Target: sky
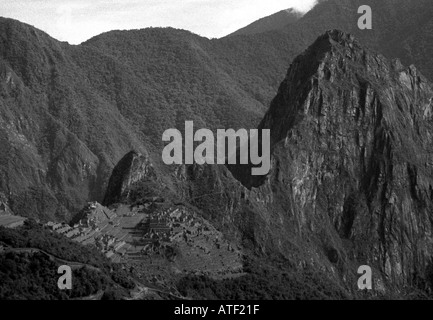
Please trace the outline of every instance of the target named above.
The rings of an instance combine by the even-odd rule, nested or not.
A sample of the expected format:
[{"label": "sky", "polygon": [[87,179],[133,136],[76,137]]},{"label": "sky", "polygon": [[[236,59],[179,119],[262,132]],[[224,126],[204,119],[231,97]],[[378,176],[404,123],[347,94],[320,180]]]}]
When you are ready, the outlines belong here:
[{"label": "sky", "polygon": [[91,0],[0,0],[0,16],[16,19],[34,26],[46,32],[57,40],[66,41],[72,44],[78,44],[98,34],[112,30],[120,30],[139,29],[149,27],[171,27],[188,30],[205,37],[212,38],[218,38],[231,33],[261,18],[292,7],[304,12],[310,10],[316,0]]}]

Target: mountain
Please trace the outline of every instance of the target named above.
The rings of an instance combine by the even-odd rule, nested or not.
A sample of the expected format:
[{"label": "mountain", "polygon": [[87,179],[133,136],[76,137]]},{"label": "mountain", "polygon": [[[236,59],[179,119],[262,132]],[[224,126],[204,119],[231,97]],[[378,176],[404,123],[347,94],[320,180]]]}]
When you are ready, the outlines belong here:
[{"label": "mountain", "polygon": [[301,18],[303,14],[299,12],[292,8],[283,10],[271,15],[258,20],[250,24],[249,25],[234,32],[227,36],[250,35],[257,34],[276,30],[280,30],[296,22]]},{"label": "mountain", "polygon": [[382,56],[362,47],[353,37],[338,31],[331,31],[320,37],[305,53],[294,60],[286,78],[259,128],[272,128],[271,144],[274,151],[273,171],[268,182],[273,190],[282,190],[284,194],[290,194],[291,211],[298,214],[298,223],[311,233],[321,235],[324,247],[334,247],[343,261],[355,260],[359,264],[365,264],[376,267],[382,276],[382,281],[398,286],[412,285],[423,282],[430,286],[427,270],[431,267],[431,216],[433,201],[433,175],[432,166],[433,156],[430,139],[433,128],[432,123],[432,85],[414,66],[404,67],[399,60],[389,61]]},{"label": "mountain", "polygon": [[[433,243],[431,224],[433,204],[433,151],[431,147],[433,132],[433,86],[414,66],[406,67],[398,60],[390,60],[364,47],[352,36],[337,30],[332,30],[319,37],[306,51],[295,59],[262,121],[258,129],[271,129],[272,169],[266,178],[251,176],[250,166],[178,166],[172,176],[176,186],[176,196],[191,205],[238,246],[276,263],[276,256],[284,257],[288,274],[299,273],[303,277],[313,269],[316,276],[305,283],[318,284],[318,271],[334,292],[335,297],[359,297],[356,287],[358,266],[367,265],[373,268],[375,292],[379,297],[392,297],[429,290],[433,287],[431,250]],[[137,187],[125,187],[121,201],[132,201],[129,196]],[[148,179],[144,169],[135,173],[146,184]],[[173,200],[170,195],[161,191],[160,196]],[[132,171],[141,166],[139,162],[130,166]],[[303,293],[295,290],[291,293],[299,298]],[[189,277],[188,282],[199,281]],[[138,200],[135,192],[133,201]]]},{"label": "mountain", "polygon": [[[373,269],[376,290],[368,297],[426,296],[433,287],[431,250],[432,174],[432,80],[430,47],[431,1],[377,0],[368,3],[373,9],[373,31],[360,31],[356,25],[358,0],[327,1],[319,4],[302,18],[281,30],[210,40],[185,31],[166,28],[107,32],[75,47],[56,40],[41,31],[14,20],[0,18],[0,147],[0,200],[14,214],[43,220],[69,221],[88,201],[99,201],[111,206],[118,202],[151,207],[161,200],[168,206],[184,205],[192,216],[202,218],[241,251],[246,276],[224,280],[187,274],[169,265],[178,289],[183,295],[214,298],[363,298],[356,287],[359,265],[370,265]],[[169,128],[182,129],[186,120],[194,120],[195,128],[258,128],[271,130],[272,167],[268,177],[251,177],[250,166],[164,166],[161,161],[162,133]]]},{"label": "mountain", "polygon": [[431,146],[433,111],[433,86],[414,66],[404,67],[399,60],[390,60],[364,47],[350,35],[334,30],[318,38],[308,50],[294,60],[277,94],[259,127],[271,129],[272,169],[266,180],[250,176],[250,168],[241,166],[230,167],[231,172],[243,186],[222,168],[211,167],[186,169],[186,173],[179,181],[188,181],[186,199],[208,214],[217,226],[244,246],[262,254],[281,254],[300,270],[321,268],[334,286],[344,289],[345,294],[356,296],[356,272],[359,266],[366,265],[373,267],[375,294],[384,297],[400,292],[407,293],[432,288],[431,226],[433,199],[433,154]]},{"label": "mountain", "polygon": [[294,58],[326,30],[334,28],[353,33],[361,43],[383,53],[389,58],[399,57],[405,65],[414,63],[429,79],[433,79],[428,47],[430,40],[429,23],[433,7],[430,1],[384,0],[370,2],[374,15],[373,31],[362,31],[357,28],[357,9],[361,2],[357,0],[334,1],[329,0],[320,3],[300,19],[284,29],[264,33],[210,40],[181,30],[159,28],[129,31],[114,31],[102,34],[78,46],[72,46],[54,39],[37,29],[10,19],[0,19],[0,95],[1,143],[7,151],[0,156],[0,192],[10,208],[26,216],[67,220],[89,200],[102,202],[111,172],[117,162],[131,150],[147,155],[164,176],[166,170],[161,163],[162,133],[169,128],[183,129],[184,120],[194,120],[196,127],[227,128],[256,127],[276,93],[285,70]]},{"label": "mountain", "polygon": [[265,57],[269,52],[270,61],[261,65],[257,55],[237,56],[236,45],[226,49],[230,41],[216,43],[184,31],[169,29],[151,29],[127,32],[113,32],[99,36],[79,46],[72,46],[58,41],[32,27],[10,19],[0,19],[0,118],[1,126],[0,137],[3,149],[0,164],[0,191],[8,201],[7,205],[21,215],[47,219],[67,220],[89,200],[102,201],[111,172],[115,164],[132,149],[148,157],[154,157],[153,163],[160,163],[161,138],[164,131],[170,128],[183,128],[185,120],[194,120],[196,127],[220,128],[229,127],[235,128],[255,126],[266,109],[265,104],[275,94],[274,87],[278,81],[272,74],[288,62],[282,52],[272,49],[273,38],[266,39],[261,45],[255,45],[259,40],[246,40],[241,46],[255,48]]},{"label": "mountain", "polygon": [[[146,150],[138,132],[133,130],[116,105],[114,99],[97,86],[112,86],[115,82],[104,81],[104,70],[118,70],[114,74],[121,79],[126,73],[121,66],[110,58],[85,49],[79,49],[57,41],[42,32],[22,23],[7,19],[0,20],[0,125],[0,136],[2,147],[0,171],[1,191],[8,200],[12,210],[26,216],[38,218],[45,220],[49,218],[67,220],[72,212],[83,205],[85,199],[99,197],[105,192],[104,177],[110,175],[114,159],[120,158],[131,149],[136,149],[145,154]],[[87,57],[102,69],[94,75],[100,81],[91,83],[86,71],[80,68],[74,54],[81,50],[79,61],[83,62]]]},{"label": "mountain", "polygon": [[[398,58],[405,64],[415,64],[429,79],[433,79],[431,55],[425,54],[431,43],[431,30],[433,6],[430,0],[386,0],[372,1],[350,0],[328,0],[319,3],[296,23],[286,28],[287,33],[298,33],[309,44],[326,30],[337,29],[353,34],[361,43],[384,54],[387,58]],[[373,30],[360,30],[357,24],[359,17],[358,8],[363,5],[371,6],[373,17]]]},{"label": "mountain", "polygon": [[120,161],[114,168],[109,181],[106,193],[105,194],[103,204],[107,206],[118,203],[125,199],[126,197],[131,196],[131,191],[137,183],[144,186],[145,182],[154,183],[151,189],[158,189],[157,178],[151,163],[150,164],[148,158],[133,151],[123,157]]},{"label": "mountain", "polygon": [[[372,1],[350,0],[327,0],[318,2],[310,11],[283,26],[271,29],[276,33],[284,31],[286,35],[279,35],[280,40],[289,37],[289,42],[294,52],[292,59],[299,54],[319,36],[327,30],[336,29],[353,34],[363,44],[383,54],[389,58],[400,58],[404,64],[416,64],[429,79],[433,79],[431,55],[428,54],[431,42],[431,31],[433,8],[431,1],[427,0],[382,0]],[[357,9],[363,5],[367,5],[372,8],[373,18],[373,30],[360,30],[357,23],[360,16]],[[256,21],[253,25],[272,21],[271,17]],[[284,10],[276,16],[285,16]],[[235,38],[240,42],[243,38]],[[240,33],[244,36],[248,33]]]}]

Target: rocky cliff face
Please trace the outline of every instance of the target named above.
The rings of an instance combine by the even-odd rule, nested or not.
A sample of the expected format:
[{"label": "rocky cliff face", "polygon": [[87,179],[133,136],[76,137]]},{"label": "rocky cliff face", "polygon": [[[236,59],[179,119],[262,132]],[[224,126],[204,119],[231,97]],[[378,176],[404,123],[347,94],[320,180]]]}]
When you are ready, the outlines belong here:
[{"label": "rocky cliff face", "polygon": [[431,257],[433,241],[431,234],[431,220],[433,199],[432,106],[433,93],[431,85],[414,67],[404,68],[398,60],[392,62],[363,48],[350,36],[334,30],[321,37],[302,55],[293,62],[287,76],[259,128],[272,128],[272,143],[274,151],[273,170],[267,185],[282,188],[292,200],[293,210],[299,217],[303,229],[316,233],[325,228],[332,228],[339,236],[341,242],[348,240],[353,247],[348,252],[352,259],[377,267],[387,279],[396,284],[408,284],[415,276],[423,273]]},{"label": "rocky cliff face", "polygon": [[130,193],[134,191],[134,187],[138,185],[142,185],[147,181],[156,181],[156,174],[147,156],[145,156],[135,152],[136,151],[132,151],[124,156],[115,167],[110,178],[103,204],[107,206],[116,203],[123,201],[127,201],[129,199]]},{"label": "rocky cliff face", "polygon": [[227,233],[246,245],[251,244],[255,251],[265,253],[280,252],[300,268],[311,264],[352,289],[356,284],[356,270],[361,265],[368,264],[374,269],[377,289],[403,288],[424,282],[433,247],[432,229],[433,195],[432,105],[433,92],[431,84],[412,66],[406,68],[397,60],[391,61],[364,48],[350,35],[334,30],[323,35],[304,53],[295,59],[259,128],[271,128],[272,169],[267,179],[248,176],[249,168],[237,167],[229,168],[243,185],[234,180],[224,167],[196,167],[180,169],[178,179],[187,181],[184,196],[213,217]]}]

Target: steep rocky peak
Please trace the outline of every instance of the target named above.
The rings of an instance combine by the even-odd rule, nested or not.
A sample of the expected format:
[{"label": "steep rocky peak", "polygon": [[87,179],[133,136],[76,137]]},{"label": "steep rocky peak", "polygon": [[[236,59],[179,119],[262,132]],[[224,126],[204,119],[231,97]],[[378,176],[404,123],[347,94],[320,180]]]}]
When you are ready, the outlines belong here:
[{"label": "steep rocky peak", "polygon": [[135,151],[131,151],[123,157],[115,167],[110,178],[107,190],[103,204],[107,206],[116,203],[120,202],[128,198],[129,194],[136,184],[145,182],[147,180],[152,180],[156,179],[156,175],[147,155],[141,154]]},{"label": "steep rocky peak", "polygon": [[[428,121],[432,116],[432,88],[426,78],[420,74],[413,65],[406,69],[399,60],[389,61],[383,56],[363,47],[352,35],[336,30],[330,30],[321,36],[302,54],[293,61],[283,82],[267,113],[260,124],[258,129],[271,129],[271,150],[275,149],[276,145],[291,138],[311,141],[323,140],[323,145],[332,145],[340,143],[341,136],[352,136],[346,143],[354,143],[358,148],[375,141],[393,141],[403,149],[412,150],[416,134],[414,130],[428,126]],[[239,166],[230,169],[236,178],[249,188],[262,186],[265,181],[264,177],[251,177],[246,167]]]},{"label": "steep rocky peak", "polygon": [[[431,87],[426,78],[418,72],[414,65],[406,69],[399,60],[389,61],[383,56],[361,46],[352,35],[336,30],[330,30],[321,36],[302,54],[295,59],[289,69],[287,75],[261,124],[259,128],[268,128],[272,130],[272,146],[286,137],[287,132],[297,123],[309,115],[318,119],[322,116],[324,103],[332,104],[340,106],[342,111],[347,110],[346,106],[352,98],[359,99],[361,103],[365,103],[368,97],[377,99],[380,103],[380,107],[386,106],[391,109],[398,105],[415,116],[417,108],[410,110],[408,104],[397,101],[401,98],[406,101],[415,99],[419,111],[427,115],[431,96]],[[374,116],[379,114],[370,113]]]},{"label": "steep rocky peak", "polygon": [[329,233],[329,238],[348,240],[354,245],[357,262],[376,267],[385,278],[397,285],[412,284],[431,267],[431,249],[433,245],[431,215],[433,204],[433,155],[432,86],[413,65],[406,68],[397,60],[391,61],[359,45],[350,35],[334,30],[323,35],[299,57],[295,59],[270,108],[260,126],[271,130],[272,166],[268,179],[251,177],[242,168],[234,170],[234,174],[246,187],[257,187],[256,191],[270,198],[290,198],[289,212],[300,218],[300,223],[308,232]]}]

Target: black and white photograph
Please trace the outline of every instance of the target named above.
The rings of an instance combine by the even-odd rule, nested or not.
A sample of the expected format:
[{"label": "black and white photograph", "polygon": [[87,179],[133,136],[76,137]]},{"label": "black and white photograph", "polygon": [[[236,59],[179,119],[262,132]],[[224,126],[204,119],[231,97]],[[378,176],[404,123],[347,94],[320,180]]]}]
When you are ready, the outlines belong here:
[{"label": "black and white photograph", "polygon": [[140,309],[156,307],[172,319],[267,317],[268,301],[285,312],[293,301],[433,300],[433,0],[0,0],[0,305],[9,300],[136,300]]}]

